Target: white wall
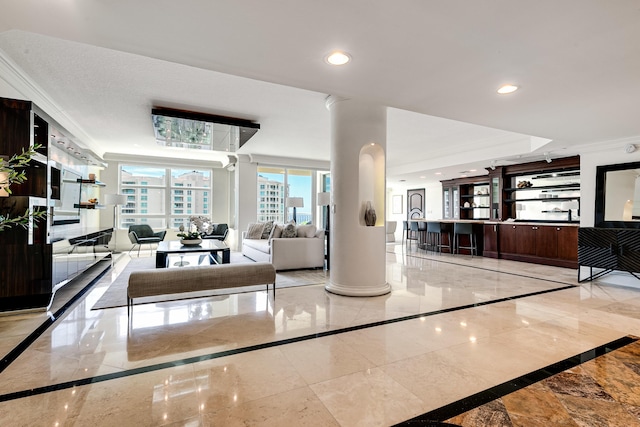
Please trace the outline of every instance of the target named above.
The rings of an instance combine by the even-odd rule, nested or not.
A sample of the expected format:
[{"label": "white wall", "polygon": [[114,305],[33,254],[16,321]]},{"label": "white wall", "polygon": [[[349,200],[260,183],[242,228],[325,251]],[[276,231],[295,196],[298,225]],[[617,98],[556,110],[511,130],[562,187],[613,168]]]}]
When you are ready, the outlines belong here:
[{"label": "white wall", "polygon": [[581,179],[581,220],[580,225],[583,227],[590,227],[594,226],[596,173],[597,166],[636,162],[640,161],[640,150],[634,152],[629,154],[624,151],[625,143],[609,144],[581,153],[580,157]]},{"label": "white wall", "polygon": [[[407,190],[421,188],[425,188],[425,219],[432,220],[437,220],[442,218],[442,186],[440,182],[434,183],[426,183],[422,187],[414,185],[408,185],[401,183],[391,183],[387,182],[387,208],[386,217],[387,221],[396,221],[397,225],[395,234],[396,241],[400,241],[402,237],[403,221],[407,219]],[[398,214],[393,214],[393,195],[402,195],[402,213]]]},{"label": "white wall", "polygon": [[236,187],[237,194],[235,211],[236,213],[236,237],[234,242],[229,242],[234,244],[234,246],[230,246],[232,250],[240,250],[241,240],[241,232],[247,229],[249,223],[256,221],[257,215],[258,200],[257,179],[257,163],[251,163],[251,159],[247,156],[239,156],[235,171]]}]

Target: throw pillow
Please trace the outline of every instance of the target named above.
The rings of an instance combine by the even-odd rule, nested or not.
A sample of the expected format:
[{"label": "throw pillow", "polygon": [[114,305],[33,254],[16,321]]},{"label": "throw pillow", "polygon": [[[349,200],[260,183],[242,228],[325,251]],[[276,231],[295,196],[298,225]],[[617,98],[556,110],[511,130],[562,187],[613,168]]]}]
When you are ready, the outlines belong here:
[{"label": "throw pillow", "polygon": [[262,234],[264,227],[265,223],[253,223],[249,224],[247,233],[245,238],[248,239],[260,239],[262,238]]},{"label": "throw pillow", "polygon": [[268,221],[264,223],[264,227],[262,232],[261,239],[268,239],[270,236],[273,229],[274,225],[273,221]]},{"label": "throw pillow", "polygon": [[270,238],[270,239],[274,238],[278,238],[282,237],[283,227],[282,225],[274,225]]},{"label": "throw pillow", "polygon": [[297,228],[297,237],[307,237],[305,238],[315,237],[316,229],[315,225],[306,224],[304,225],[299,225]]},{"label": "throw pillow", "polygon": [[287,238],[294,238],[297,236],[297,232],[295,223],[291,222],[285,225],[282,232],[282,236],[280,237]]}]

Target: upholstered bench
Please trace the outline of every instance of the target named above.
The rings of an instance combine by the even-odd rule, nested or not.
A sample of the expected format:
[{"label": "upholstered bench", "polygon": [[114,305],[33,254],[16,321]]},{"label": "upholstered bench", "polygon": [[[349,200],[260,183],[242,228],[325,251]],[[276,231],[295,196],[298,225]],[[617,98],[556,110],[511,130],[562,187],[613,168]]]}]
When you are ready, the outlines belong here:
[{"label": "upholstered bench", "polygon": [[273,291],[275,299],[275,290],[276,272],[274,267],[271,263],[263,262],[255,263],[225,264],[166,269],[135,271],[130,274],[127,290],[127,299],[128,315],[133,306],[133,298],[180,293],[259,285],[265,284],[268,292],[269,284],[273,284]]}]

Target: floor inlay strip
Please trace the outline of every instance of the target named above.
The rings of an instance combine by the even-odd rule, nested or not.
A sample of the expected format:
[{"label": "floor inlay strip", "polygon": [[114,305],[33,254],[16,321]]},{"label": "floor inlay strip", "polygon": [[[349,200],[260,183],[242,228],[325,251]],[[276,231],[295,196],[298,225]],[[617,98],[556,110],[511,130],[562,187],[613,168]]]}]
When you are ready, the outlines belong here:
[{"label": "floor inlay strip", "polygon": [[37,339],[51,326],[76,302],[92,288],[112,267],[109,265],[68,301],[30,334],[6,355],[0,361],[0,374],[14,361]]},{"label": "floor inlay strip", "polygon": [[[538,277],[522,274],[505,271],[501,271],[489,268],[475,266],[454,262],[450,260],[446,260],[438,259],[432,257],[428,257],[418,256],[411,254],[403,254],[406,256],[410,256],[417,259],[440,262],[448,264],[476,269],[510,275],[554,283],[563,284],[570,284],[567,282]],[[390,253],[395,253],[393,252],[387,252]]]},{"label": "floor inlay strip", "polygon": [[575,284],[562,287],[534,292],[511,297],[507,297],[444,309],[380,321],[312,334],[265,343],[182,359],[103,375],[76,380],[0,395],[0,402],[8,401],[70,388],[102,382],[169,368],[250,352],[334,335],[405,321],[482,306],[544,294],[574,288]]},{"label": "floor inlay strip", "polygon": [[[635,337],[626,336],[558,362],[510,381],[505,382],[491,388],[462,399],[395,425],[397,426],[420,426],[437,425],[469,411],[494,401],[505,396],[582,364],[638,341]],[[442,424],[454,426],[458,424],[446,424]]]}]

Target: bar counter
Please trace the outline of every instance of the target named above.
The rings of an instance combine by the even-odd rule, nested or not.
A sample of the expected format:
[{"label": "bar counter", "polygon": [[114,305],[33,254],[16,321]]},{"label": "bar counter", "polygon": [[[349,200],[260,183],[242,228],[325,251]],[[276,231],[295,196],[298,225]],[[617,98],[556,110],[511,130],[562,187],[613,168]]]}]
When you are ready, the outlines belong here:
[{"label": "bar counter", "polygon": [[[511,221],[442,219],[438,220],[431,220],[420,218],[416,218],[409,221],[420,222],[436,222],[444,224],[439,237],[444,252],[453,252],[454,235],[453,231],[455,223],[473,223],[473,233],[476,239],[477,254],[487,257],[505,259],[571,268],[578,268],[578,236],[579,222],[553,222],[517,220]],[[418,232],[418,247],[425,250],[430,247],[426,232]],[[460,246],[471,246],[468,236],[460,235]],[[470,254],[469,249],[461,249],[460,254]]]}]

